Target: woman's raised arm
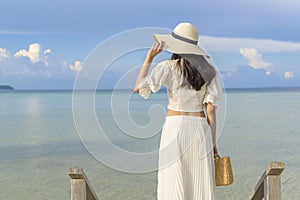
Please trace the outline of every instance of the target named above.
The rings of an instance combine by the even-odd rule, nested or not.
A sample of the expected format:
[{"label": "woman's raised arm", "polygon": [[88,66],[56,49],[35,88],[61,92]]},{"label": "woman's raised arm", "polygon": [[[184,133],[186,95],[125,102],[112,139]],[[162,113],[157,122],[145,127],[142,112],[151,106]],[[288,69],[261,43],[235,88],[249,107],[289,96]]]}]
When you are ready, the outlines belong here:
[{"label": "woman's raised arm", "polygon": [[139,90],[138,87],[143,78],[144,78],[148,75],[149,71],[149,69],[153,60],[153,58],[157,55],[162,52],[163,47],[163,43],[154,43],[150,50],[148,52],[144,62],[137,77],[136,84],[135,82],[134,92],[137,92],[138,94]]}]

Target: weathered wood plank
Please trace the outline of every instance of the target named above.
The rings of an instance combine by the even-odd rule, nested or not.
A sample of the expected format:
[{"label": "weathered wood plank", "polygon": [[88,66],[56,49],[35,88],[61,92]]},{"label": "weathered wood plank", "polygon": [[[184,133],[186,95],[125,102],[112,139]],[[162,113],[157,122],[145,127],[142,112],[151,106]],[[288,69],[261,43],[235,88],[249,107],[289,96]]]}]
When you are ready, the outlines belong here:
[{"label": "weathered wood plank", "polygon": [[[273,199],[277,196],[279,196],[279,200],[280,200],[281,193],[280,186],[280,175],[284,169],[285,167],[284,163],[282,162],[271,162],[261,176],[254,189],[254,191],[250,197],[251,200],[261,200],[264,198],[266,199],[267,192],[269,196],[273,196],[267,200],[276,200],[278,199]],[[278,185],[278,179],[279,181],[279,188]],[[276,177],[278,178],[273,178]]]},{"label": "weathered wood plank", "polygon": [[87,187],[86,193],[87,197],[87,200],[98,200],[98,199],[94,191],[91,187]]},{"label": "weathered wood plank", "polygon": [[280,176],[278,175],[268,175],[265,180],[264,183],[264,199],[267,200],[281,200],[281,188],[280,183],[281,185]]},{"label": "weathered wood plank", "polygon": [[[95,192],[94,191],[91,184],[90,183],[82,168],[79,168],[75,167],[73,168],[69,168],[68,173],[71,179],[71,184],[72,182],[71,188],[71,200],[98,200],[98,199]],[[77,195],[77,193],[82,193],[81,189],[84,189],[84,199],[74,199],[72,198],[72,194],[75,193],[74,195],[78,196]],[[73,180],[75,185],[76,182],[76,189],[74,185],[72,188],[73,183]],[[82,183],[81,184],[82,180],[84,182],[84,186],[81,185]],[[80,180],[77,184],[76,180]],[[79,184],[81,188],[79,189],[78,190]],[[79,190],[79,192],[76,191]],[[80,198],[82,196],[81,194]]]},{"label": "weathered wood plank", "polygon": [[261,176],[254,189],[254,191],[252,195],[250,196],[252,196],[251,200],[261,200],[263,198],[264,194],[264,180],[266,175],[265,171]]},{"label": "weathered wood plank", "polygon": [[252,193],[251,197],[249,198],[252,200],[262,200],[264,195],[264,188],[263,183],[258,189],[253,192]]},{"label": "weathered wood plank", "polygon": [[86,177],[85,178],[85,173],[84,173],[82,168],[74,167],[73,168],[69,168],[68,173],[72,180],[73,179],[85,179]]},{"label": "weathered wood plank", "polygon": [[84,180],[85,179],[71,179],[71,200],[86,200],[86,184]]},{"label": "weathered wood plank", "polygon": [[280,175],[284,169],[285,167],[284,163],[282,162],[273,162],[267,167],[266,171],[266,175]]}]

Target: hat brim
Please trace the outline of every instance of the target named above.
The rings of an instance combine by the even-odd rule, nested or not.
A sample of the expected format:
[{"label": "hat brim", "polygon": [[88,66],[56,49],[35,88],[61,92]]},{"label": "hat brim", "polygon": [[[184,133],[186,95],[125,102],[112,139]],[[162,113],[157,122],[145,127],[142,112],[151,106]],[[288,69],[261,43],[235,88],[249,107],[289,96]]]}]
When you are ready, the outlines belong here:
[{"label": "hat brim", "polygon": [[181,54],[193,54],[207,56],[205,57],[210,58],[210,56],[207,52],[197,45],[186,42],[175,38],[171,35],[167,34],[154,34],[153,37],[156,42],[163,42],[164,44],[164,49],[172,53]]}]

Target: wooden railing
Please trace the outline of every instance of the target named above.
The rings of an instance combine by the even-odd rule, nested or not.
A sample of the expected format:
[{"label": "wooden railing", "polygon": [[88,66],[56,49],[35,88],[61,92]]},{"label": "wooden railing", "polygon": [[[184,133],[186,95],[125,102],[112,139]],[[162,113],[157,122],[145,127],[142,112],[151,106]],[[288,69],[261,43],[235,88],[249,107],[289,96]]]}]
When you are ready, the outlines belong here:
[{"label": "wooden railing", "polygon": [[71,200],[98,200],[98,199],[91,185],[84,172],[82,168],[69,168],[68,173],[71,179]]},{"label": "wooden railing", "polygon": [[[280,175],[285,167],[284,162],[271,162],[262,175],[256,185],[253,193],[250,197],[251,200],[281,200],[281,179]],[[82,168],[69,168],[68,173],[71,179],[71,200],[98,200],[98,199],[93,189]]]},{"label": "wooden railing", "polygon": [[282,162],[271,162],[257,183],[256,188],[255,186],[254,191],[250,198],[252,200],[262,200],[264,197],[264,200],[281,200],[281,179],[280,175],[284,169],[285,167],[284,163]]}]

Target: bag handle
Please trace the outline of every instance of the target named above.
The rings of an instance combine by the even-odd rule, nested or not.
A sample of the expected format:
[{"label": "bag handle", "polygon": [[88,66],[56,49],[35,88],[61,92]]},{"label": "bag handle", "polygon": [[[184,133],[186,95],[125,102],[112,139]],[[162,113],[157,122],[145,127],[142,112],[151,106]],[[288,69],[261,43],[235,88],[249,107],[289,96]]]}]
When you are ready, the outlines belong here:
[{"label": "bag handle", "polygon": [[221,158],[219,154],[217,154],[214,156],[214,160],[220,159]]}]

